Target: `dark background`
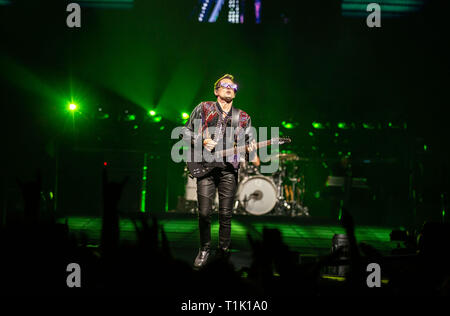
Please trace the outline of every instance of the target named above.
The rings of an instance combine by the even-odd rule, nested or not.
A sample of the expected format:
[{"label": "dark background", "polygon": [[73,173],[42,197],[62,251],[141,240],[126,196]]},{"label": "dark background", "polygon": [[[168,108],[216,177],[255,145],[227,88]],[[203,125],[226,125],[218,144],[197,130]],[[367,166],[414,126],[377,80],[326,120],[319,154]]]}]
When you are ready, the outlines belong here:
[{"label": "dark background", "polygon": [[[55,193],[57,215],[83,214],[100,215],[100,176],[104,161],[108,163],[113,180],[130,176],[122,206],[123,211],[135,212],[142,184],[143,153],[148,152],[149,165],[147,189],[148,201],[147,212],[162,212],[176,208],[177,197],[184,192],[183,165],[170,161],[170,131],[183,123],[179,114],[189,112],[201,101],[213,99],[212,83],[224,73],[232,73],[240,86],[235,104],[250,114],[255,126],[282,126],[281,121],[291,122],[295,128],[280,130],[295,140],[288,149],[311,160],[303,165],[307,184],[307,200],[312,216],[328,218],[335,216],[330,196],[323,184],[328,175],[337,173],[342,153],[350,152],[354,160],[354,175],[369,178],[371,193],[355,191],[354,208],[357,217],[378,224],[407,224],[442,218],[441,194],[448,191],[448,125],[447,106],[449,53],[447,17],[450,7],[442,1],[430,1],[418,12],[400,17],[382,19],[382,28],[368,28],[363,17],[353,18],[342,16],[340,1],[263,2],[262,24],[196,23],[191,13],[198,1],[135,1],[130,9],[82,8],[82,28],[72,30],[66,26],[66,3],[62,1],[13,1],[12,5],[0,7],[0,74],[2,133],[2,219],[9,212],[21,211],[22,204],[16,178],[32,179],[40,168],[44,181],[44,192]],[[153,108],[162,116],[161,122],[155,124],[146,113]],[[80,107],[76,113],[67,112],[67,106],[73,99]],[[97,120],[99,106],[111,116],[106,120]],[[313,130],[312,121],[328,124],[324,130]],[[135,122],[124,121],[125,110],[136,115]],[[345,130],[337,128],[337,122],[347,122],[351,127]],[[288,23],[280,22],[281,12],[289,15]],[[362,123],[372,124],[375,129],[363,129]]]}]

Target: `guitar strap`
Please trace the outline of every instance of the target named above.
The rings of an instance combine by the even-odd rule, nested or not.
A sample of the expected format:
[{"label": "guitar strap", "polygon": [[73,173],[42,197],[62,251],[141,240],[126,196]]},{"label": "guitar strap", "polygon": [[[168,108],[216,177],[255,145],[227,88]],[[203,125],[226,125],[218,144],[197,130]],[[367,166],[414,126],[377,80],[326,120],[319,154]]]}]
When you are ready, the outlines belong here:
[{"label": "guitar strap", "polygon": [[[234,128],[234,136],[233,134],[234,140],[234,144],[237,145],[237,138],[239,125],[239,121],[241,110],[237,108],[233,108],[232,113],[232,117],[231,126],[233,130]],[[240,178],[239,175],[240,171],[240,167],[238,170],[238,179]]]},{"label": "guitar strap", "polygon": [[232,114],[232,120],[231,125],[235,130],[235,132],[237,128],[239,123],[239,118],[241,110],[237,108],[233,107]]},{"label": "guitar strap", "polygon": [[[232,107],[232,112],[231,127],[233,128],[234,132],[235,143],[237,141],[236,138],[237,133],[239,124],[239,119],[241,110],[235,107]],[[217,131],[218,127],[220,120],[219,119],[216,128]],[[217,112],[219,113],[220,116],[220,112],[217,108]],[[214,135],[215,137],[213,138],[218,138]],[[208,136],[209,138],[209,134],[208,132]],[[231,135],[230,136],[231,138]]]},{"label": "guitar strap", "polygon": [[234,136],[233,134],[234,139],[234,143],[237,144],[237,139],[239,124],[239,119],[241,111],[240,109],[233,107],[232,113],[232,117],[231,126],[234,131]]},{"label": "guitar strap", "polygon": [[[239,121],[241,110],[235,107],[232,107],[231,128],[232,126],[233,134],[231,135],[227,135],[227,137],[229,137],[228,143],[236,145],[237,143],[237,137],[238,133],[237,133],[239,126]],[[219,124],[223,118],[221,117],[221,113],[217,108],[218,106],[216,102],[215,107],[216,105],[216,110],[219,116],[219,117],[216,128],[216,133],[212,136],[214,136],[213,140],[219,139],[218,138],[217,132],[219,125]],[[226,126],[223,127],[226,128]],[[226,141],[225,138],[224,141]],[[209,133],[208,136],[209,138]]]}]

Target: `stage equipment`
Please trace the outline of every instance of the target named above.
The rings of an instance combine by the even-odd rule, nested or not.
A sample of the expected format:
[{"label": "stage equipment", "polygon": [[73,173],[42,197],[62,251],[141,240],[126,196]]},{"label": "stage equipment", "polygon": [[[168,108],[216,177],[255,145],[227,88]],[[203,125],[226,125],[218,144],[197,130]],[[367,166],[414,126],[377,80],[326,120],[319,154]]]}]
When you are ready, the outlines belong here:
[{"label": "stage equipment", "polygon": [[332,244],[331,253],[339,252],[337,259],[338,259],[338,263],[330,268],[330,273],[339,276],[345,276],[349,271],[349,265],[348,261],[350,258],[350,246],[348,238],[345,234],[335,234],[332,239]]},{"label": "stage equipment", "polygon": [[249,214],[256,215],[263,215],[270,212],[278,201],[277,190],[273,180],[269,177],[259,175],[245,178],[239,185],[237,193],[237,197],[241,205]]}]

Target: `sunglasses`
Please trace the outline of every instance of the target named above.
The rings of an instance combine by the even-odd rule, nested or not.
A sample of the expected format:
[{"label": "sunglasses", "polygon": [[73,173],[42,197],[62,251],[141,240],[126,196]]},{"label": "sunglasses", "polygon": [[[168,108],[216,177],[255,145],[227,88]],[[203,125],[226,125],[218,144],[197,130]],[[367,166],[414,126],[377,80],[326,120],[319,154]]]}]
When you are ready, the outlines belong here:
[{"label": "sunglasses", "polygon": [[237,89],[237,85],[233,83],[221,83],[217,86],[224,88],[230,88],[234,90],[236,93]]}]

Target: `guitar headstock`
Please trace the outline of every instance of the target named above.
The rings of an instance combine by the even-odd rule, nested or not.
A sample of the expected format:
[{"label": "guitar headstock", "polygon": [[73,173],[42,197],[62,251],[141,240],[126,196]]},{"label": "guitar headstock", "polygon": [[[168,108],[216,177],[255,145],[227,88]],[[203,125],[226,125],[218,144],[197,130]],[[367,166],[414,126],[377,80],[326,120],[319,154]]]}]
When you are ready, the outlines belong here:
[{"label": "guitar headstock", "polygon": [[271,139],[271,144],[280,144],[278,145],[284,144],[291,143],[291,138],[287,137],[276,137]]}]

